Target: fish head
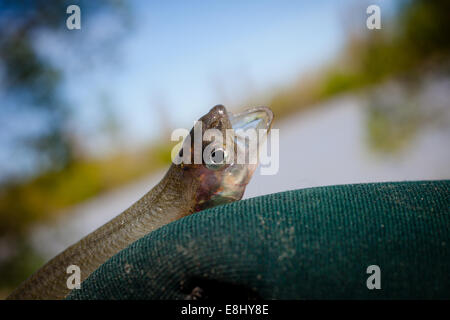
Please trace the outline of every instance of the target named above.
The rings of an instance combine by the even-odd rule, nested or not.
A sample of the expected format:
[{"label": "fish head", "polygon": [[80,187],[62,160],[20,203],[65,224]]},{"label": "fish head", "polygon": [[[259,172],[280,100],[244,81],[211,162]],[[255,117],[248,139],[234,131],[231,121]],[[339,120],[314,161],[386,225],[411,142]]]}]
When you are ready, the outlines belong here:
[{"label": "fish head", "polygon": [[188,181],[189,185],[191,204],[193,212],[203,210],[218,205],[240,200],[258,164],[258,155],[260,147],[265,141],[273,120],[273,113],[269,108],[265,107],[252,108],[236,114],[227,111],[223,105],[217,105],[197,121],[188,136],[184,141],[178,157],[185,159],[177,166],[183,172],[184,180]]}]

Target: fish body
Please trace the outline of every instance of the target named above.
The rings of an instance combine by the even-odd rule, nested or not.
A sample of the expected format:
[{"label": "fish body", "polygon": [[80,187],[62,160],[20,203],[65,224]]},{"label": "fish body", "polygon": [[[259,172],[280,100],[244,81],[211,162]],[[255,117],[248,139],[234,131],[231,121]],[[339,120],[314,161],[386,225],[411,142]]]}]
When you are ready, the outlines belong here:
[{"label": "fish body", "polygon": [[[67,268],[72,265],[79,266],[81,273],[81,283],[96,269],[114,255],[145,235],[173,221],[207,208],[241,199],[248,183],[256,167],[255,164],[241,164],[234,162],[224,163],[209,162],[202,159],[201,163],[188,163],[172,164],[160,182],[152,189],[125,211],[52,259],[17,288],[7,299],[63,299],[71,292],[66,282],[70,275],[66,272]],[[270,130],[273,116],[269,108],[262,107],[251,109],[240,114],[232,115],[221,105],[217,105],[199,120],[202,124],[202,134],[209,129],[216,129],[226,136],[226,130],[233,129],[236,124],[245,124]],[[201,144],[201,148],[195,148],[194,138],[184,142],[192,141],[186,146],[193,158],[196,151],[203,154],[208,144],[214,155],[225,153],[226,148],[223,144],[215,146],[214,141],[211,149],[211,142]],[[231,147],[236,152],[239,147],[237,143]],[[193,138],[194,128],[188,137]],[[254,124],[255,116],[258,121]]]}]

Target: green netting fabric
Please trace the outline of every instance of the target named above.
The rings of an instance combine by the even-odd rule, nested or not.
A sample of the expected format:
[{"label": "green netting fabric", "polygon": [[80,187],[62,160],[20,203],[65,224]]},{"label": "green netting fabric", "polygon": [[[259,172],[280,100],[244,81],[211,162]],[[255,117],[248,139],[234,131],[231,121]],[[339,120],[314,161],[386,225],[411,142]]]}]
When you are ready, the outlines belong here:
[{"label": "green netting fabric", "polygon": [[[116,255],[94,272],[82,285],[82,289],[73,291],[68,299],[183,299],[201,292],[202,297],[285,299],[404,298],[450,298],[450,180],[395,183],[376,183],[322,187],[283,192],[245,200],[207,210],[187,217],[163,227],[147,235]],[[381,270],[381,290],[367,290],[366,281],[369,276],[366,272],[368,265],[378,265]]]}]

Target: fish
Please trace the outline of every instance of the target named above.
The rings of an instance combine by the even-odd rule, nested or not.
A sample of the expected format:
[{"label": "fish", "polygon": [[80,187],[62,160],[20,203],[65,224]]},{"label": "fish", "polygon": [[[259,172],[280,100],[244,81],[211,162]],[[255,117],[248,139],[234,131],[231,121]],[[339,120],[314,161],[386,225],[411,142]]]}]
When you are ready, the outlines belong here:
[{"label": "fish", "polygon": [[[185,138],[178,156],[182,161],[174,161],[160,182],[126,210],[53,258],[21,284],[6,298],[10,300],[56,300],[63,299],[72,291],[67,284],[68,275],[67,268],[72,265],[79,266],[81,283],[101,265],[117,253],[147,234],[176,220],[209,208],[240,200],[257,166],[257,162],[239,161],[236,155],[241,151],[248,160],[255,151],[248,147],[248,139],[236,133],[251,129],[262,129],[266,139],[273,121],[273,114],[269,107],[256,107],[234,114],[230,112],[222,105],[216,105],[206,114],[199,119],[197,123],[201,124],[202,143],[196,145],[195,126]],[[206,141],[202,138],[211,128],[225,137],[231,132],[235,133],[229,138],[220,140]],[[199,161],[195,161],[198,154],[202,155]],[[257,141],[258,148],[264,139]]]}]

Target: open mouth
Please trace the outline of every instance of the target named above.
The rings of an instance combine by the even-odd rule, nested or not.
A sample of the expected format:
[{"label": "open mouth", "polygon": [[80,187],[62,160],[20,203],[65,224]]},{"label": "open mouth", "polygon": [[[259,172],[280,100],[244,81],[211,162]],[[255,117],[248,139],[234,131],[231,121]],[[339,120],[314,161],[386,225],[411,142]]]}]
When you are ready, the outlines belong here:
[{"label": "open mouth", "polygon": [[[261,145],[266,139],[271,127],[273,119],[273,112],[267,107],[253,107],[255,108],[248,109],[242,112],[234,114],[229,114],[231,124],[234,131],[235,143],[237,143],[239,149],[246,151],[246,158],[253,159],[252,163],[256,162],[258,151]],[[255,142],[256,150],[252,149],[251,145]]]},{"label": "open mouth", "polygon": [[241,129],[245,130],[250,129],[265,129],[269,132],[273,119],[273,112],[269,108],[265,107],[255,107],[236,114],[228,114],[233,128],[234,130]]}]

